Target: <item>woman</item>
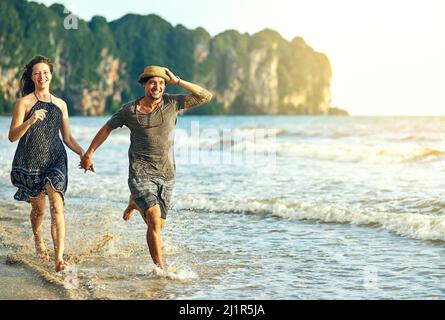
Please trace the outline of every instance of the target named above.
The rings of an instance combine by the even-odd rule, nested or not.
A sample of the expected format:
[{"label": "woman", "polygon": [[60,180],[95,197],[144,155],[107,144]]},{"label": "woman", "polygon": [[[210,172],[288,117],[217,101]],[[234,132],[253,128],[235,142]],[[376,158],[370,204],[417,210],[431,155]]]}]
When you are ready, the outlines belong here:
[{"label": "woman", "polygon": [[25,66],[21,81],[21,92],[23,97],[18,100],[13,113],[9,134],[9,140],[13,142],[20,139],[13,161],[11,175],[12,184],[18,188],[14,199],[31,203],[31,212],[30,216],[37,255],[44,260],[50,260],[42,236],[42,225],[45,208],[45,194],[49,198],[51,218],[51,232],[55,253],[55,268],[57,272],[64,270],[69,264],[63,259],[65,235],[65,224],[63,208],[64,202],[64,195],[67,188],[67,154],[59,135],[59,129],[64,143],[82,158],[84,151],[73,137],[69,126],[67,104],[61,99],[56,97],[50,93],[50,85],[52,77],[53,65],[48,58],[41,56],[36,56]]}]

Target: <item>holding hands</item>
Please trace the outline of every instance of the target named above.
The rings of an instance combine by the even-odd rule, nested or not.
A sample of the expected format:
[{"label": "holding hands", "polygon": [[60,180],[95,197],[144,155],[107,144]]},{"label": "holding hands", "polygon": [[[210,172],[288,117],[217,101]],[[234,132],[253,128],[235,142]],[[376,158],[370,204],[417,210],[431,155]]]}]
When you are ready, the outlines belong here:
[{"label": "holding hands", "polygon": [[93,165],[93,161],[90,156],[85,153],[85,154],[82,155],[81,158],[79,166],[80,169],[84,169],[85,170],[84,173],[86,173],[86,171],[90,171],[95,172]]}]

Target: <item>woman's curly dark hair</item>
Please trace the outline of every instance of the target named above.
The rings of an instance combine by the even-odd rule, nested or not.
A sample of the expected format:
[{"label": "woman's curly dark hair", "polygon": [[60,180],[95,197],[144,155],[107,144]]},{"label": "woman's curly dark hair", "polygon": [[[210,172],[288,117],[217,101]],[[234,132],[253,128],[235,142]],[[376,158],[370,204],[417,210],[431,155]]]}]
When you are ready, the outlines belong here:
[{"label": "woman's curly dark hair", "polygon": [[20,82],[22,96],[25,96],[35,90],[35,86],[34,83],[31,78],[32,76],[32,72],[34,65],[38,64],[39,63],[44,63],[48,65],[52,74],[53,70],[53,65],[50,59],[46,57],[41,55],[38,55],[34,57],[25,65],[23,73]]}]

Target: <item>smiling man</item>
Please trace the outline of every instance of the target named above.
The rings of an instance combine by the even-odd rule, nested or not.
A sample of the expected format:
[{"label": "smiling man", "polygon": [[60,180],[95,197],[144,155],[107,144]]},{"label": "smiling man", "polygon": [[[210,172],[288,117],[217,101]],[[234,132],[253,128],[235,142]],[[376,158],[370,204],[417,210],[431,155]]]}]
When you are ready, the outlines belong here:
[{"label": "smiling man", "polygon": [[[130,129],[129,168],[129,174],[128,183],[131,193],[128,206],[123,215],[123,220],[129,220],[135,209],[139,211],[147,226],[146,239],[153,262],[159,267],[164,269],[161,244],[161,230],[164,226],[168,211],[175,181],[175,161],[173,152],[174,140],[174,132],[177,114],[181,110],[205,104],[211,100],[213,94],[197,85],[181,79],[166,68],[157,66],[147,66],[139,77],[138,81],[145,89],[145,96],[123,105],[99,131],[94,138],[89,148],[82,159],[80,165],[83,169],[94,171],[92,157],[97,148],[106,140],[112,130],[125,125]],[[175,84],[191,92],[186,95],[171,95],[165,93],[166,83]]]}]

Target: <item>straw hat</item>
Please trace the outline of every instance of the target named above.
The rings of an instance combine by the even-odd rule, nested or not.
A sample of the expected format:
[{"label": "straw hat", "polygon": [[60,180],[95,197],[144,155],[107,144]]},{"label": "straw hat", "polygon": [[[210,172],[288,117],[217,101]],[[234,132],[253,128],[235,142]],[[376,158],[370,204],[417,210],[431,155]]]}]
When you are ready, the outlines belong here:
[{"label": "straw hat", "polygon": [[138,81],[139,83],[143,83],[144,82],[146,78],[153,77],[160,77],[164,79],[167,83],[170,79],[166,72],[165,73],[165,68],[158,66],[148,66],[144,68],[144,72],[143,73],[139,75]]}]

